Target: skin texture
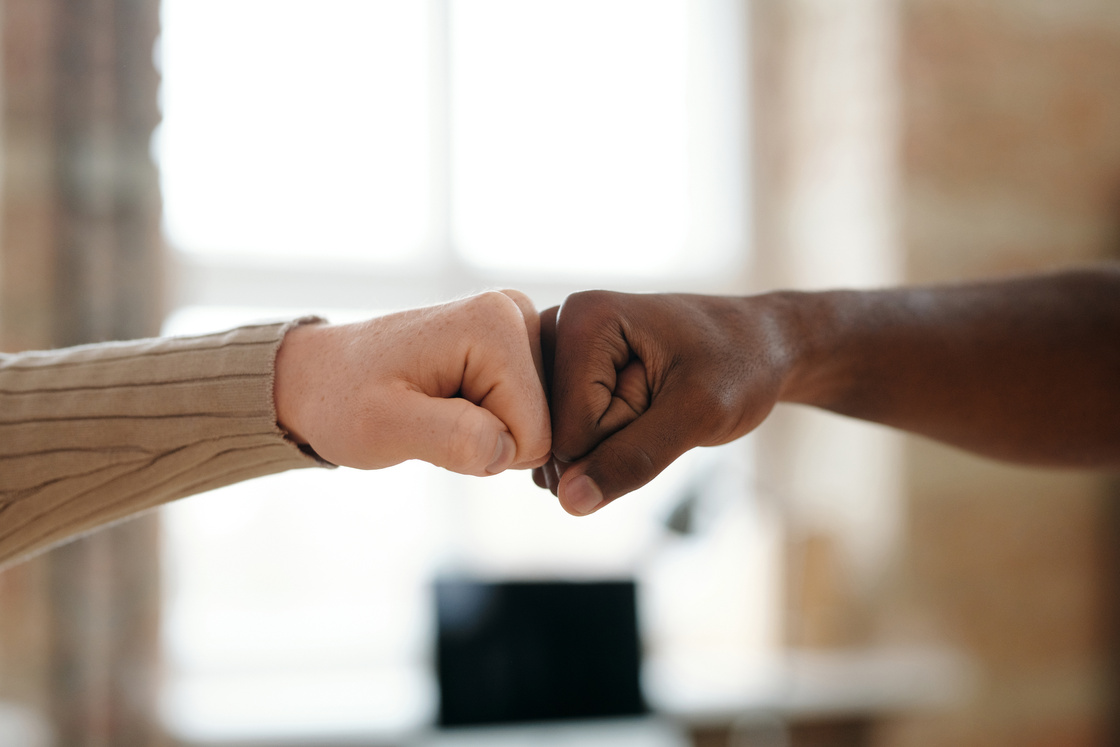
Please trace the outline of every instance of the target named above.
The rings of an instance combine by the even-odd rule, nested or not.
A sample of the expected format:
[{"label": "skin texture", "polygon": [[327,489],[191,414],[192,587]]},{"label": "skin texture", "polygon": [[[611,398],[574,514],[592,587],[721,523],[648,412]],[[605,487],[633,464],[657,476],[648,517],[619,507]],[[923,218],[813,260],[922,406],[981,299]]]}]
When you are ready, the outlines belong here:
[{"label": "skin texture", "polygon": [[739,298],[686,295],[631,295],[597,291],[576,294],[541,315],[544,358],[550,379],[554,459],[533,473],[536,483],[553,491],[569,514],[588,514],[649,481],[688,448],[729,442],[757,427],[778,402],[800,403],[916,433],[986,456],[1030,465],[1120,470],[1120,268],[1105,266],[979,283],[858,292],[776,293]]},{"label": "skin texture", "polygon": [[537,467],[548,458],[550,447],[549,413],[542,383],[538,315],[526,296],[515,291],[488,293],[432,307],[410,310],[353,324],[301,326],[288,332],[277,356],[274,393],[279,423],[297,443],[309,445],[320,457],[335,464],[364,469],[384,468],[409,459],[420,459],[462,474],[485,476],[511,468]]},{"label": "skin texture", "polygon": [[[696,446],[723,444],[748,433],[766,417],[775,403],[789,360],[788,352],[764,307],[741,299],[686,295],[632,295],[595,290],[570,296],[559,311],[551,310],[542,315],[542,338],[551,372],[551,402],[553,410],[553,460],[535,474],[535,480],[559,495],[563,508],[580,516],[648,482],[684,452]],[[756,305],[763,314],[750,315]]]}]

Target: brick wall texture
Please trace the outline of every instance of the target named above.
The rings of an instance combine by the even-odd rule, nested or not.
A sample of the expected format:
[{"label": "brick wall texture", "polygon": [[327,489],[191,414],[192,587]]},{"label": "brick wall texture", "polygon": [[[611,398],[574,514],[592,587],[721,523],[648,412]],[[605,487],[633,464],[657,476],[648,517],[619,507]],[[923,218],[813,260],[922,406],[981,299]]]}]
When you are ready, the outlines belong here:
[{"label": "brick wall texture", "polygon": [[[1120,4],[1106,0],[1034,1],[907,0],[898,7],[900,241],[906,280],[917,282],[952,280],[1116,258],[1120,207]],[[1117,539],[1115,496],[1100,476],[1013,469],[974,459],[925,442],[907,443],[904,485],[908,500],[904,550],[910,583],[945,638],[972,655],[979,665],[980,681],[970,704],[952,712],[897,723],[879,733],[880,744],[902,747],[933,745],[1102,746],[1120,743],[1114,723],[1116,664],[1115,598],[1120,592],[1113,554]]]}]

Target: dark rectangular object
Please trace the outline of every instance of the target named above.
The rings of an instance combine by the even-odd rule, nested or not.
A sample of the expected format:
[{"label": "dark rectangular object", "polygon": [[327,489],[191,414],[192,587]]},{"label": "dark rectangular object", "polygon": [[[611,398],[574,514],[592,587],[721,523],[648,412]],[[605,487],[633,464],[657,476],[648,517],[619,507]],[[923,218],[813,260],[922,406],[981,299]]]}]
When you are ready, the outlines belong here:
[{"label": "dark rectangular object", "polygon": [[637,617],[634,581],[571,582],[487,582],[468,580],[445,580],[437,583],[437,666],[441,699],[440,726],[456,726],[632,716],[648,712],[640,691],[639,674],[641,653]]}]

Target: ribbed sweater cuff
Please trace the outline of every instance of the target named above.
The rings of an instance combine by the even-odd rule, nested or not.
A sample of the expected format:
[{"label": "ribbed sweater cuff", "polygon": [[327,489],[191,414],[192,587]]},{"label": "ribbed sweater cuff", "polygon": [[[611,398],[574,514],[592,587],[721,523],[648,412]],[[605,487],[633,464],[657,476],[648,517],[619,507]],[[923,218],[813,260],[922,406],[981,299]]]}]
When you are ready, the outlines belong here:
[{"label": "ribbed sweater cuff", "polygon": [[294,325],[317,320],[307,318],[291,322],[248,326],[220,334],[134,341],[0,356],[0,565],[39,551],[70,538],[177,498],[266,474],[323,464],[288,441],[277,425],[273,394],[275,356],[285,333]]}]

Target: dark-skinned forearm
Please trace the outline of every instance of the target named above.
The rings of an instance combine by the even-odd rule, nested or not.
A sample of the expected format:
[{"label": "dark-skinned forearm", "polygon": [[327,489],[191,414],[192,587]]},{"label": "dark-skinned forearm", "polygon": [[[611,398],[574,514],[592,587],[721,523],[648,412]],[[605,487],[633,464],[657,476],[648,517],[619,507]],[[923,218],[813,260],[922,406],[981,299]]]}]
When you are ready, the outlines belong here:
[{"label": "dark-skinned forearm", "polygon": [[1120,469],[1120,267],[1103,266],[1066,272],[981,283],[877,291],[774,294],[771,299],[783,322],[792,362],[780,399],[807,404],[916,433],[988,456],[1029,464]]}]

